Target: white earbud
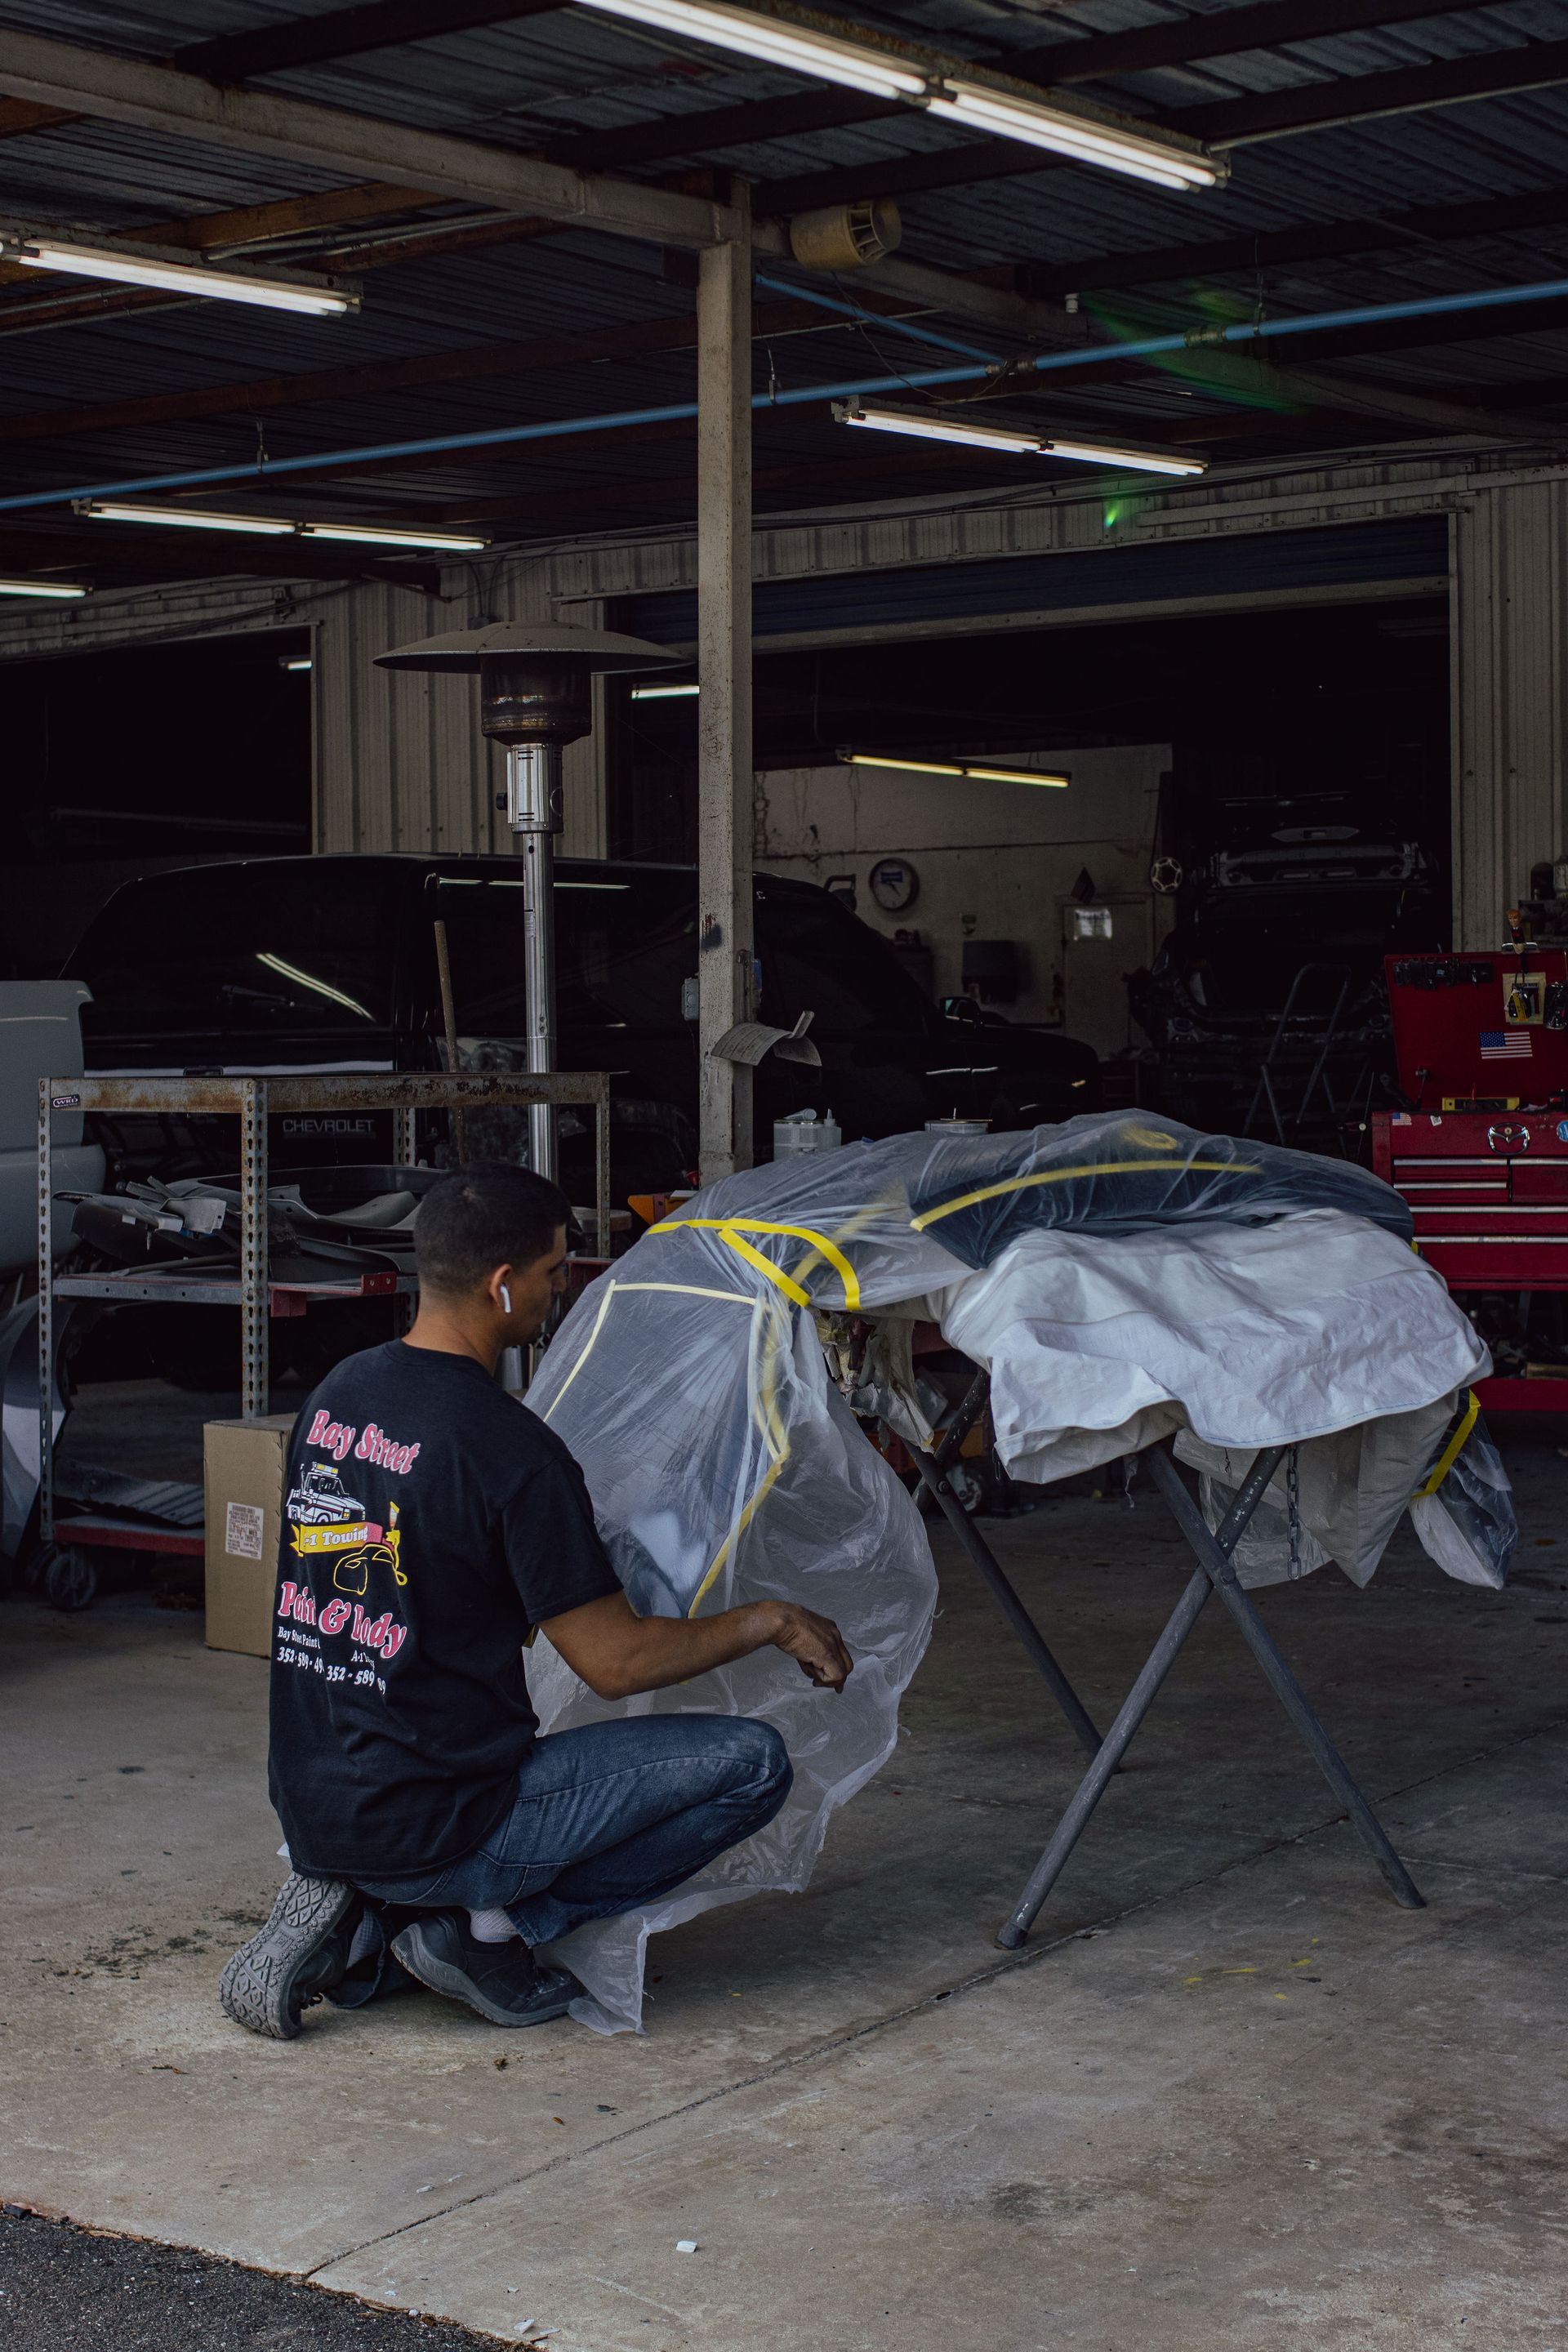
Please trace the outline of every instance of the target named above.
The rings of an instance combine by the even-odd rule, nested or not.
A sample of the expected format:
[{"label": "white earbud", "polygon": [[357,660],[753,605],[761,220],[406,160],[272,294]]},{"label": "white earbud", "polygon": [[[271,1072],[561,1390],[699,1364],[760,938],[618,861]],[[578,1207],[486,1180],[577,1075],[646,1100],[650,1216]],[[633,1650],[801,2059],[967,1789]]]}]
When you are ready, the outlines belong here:
[{"label": "white earbud", "polygon": [[508,1286],[500,1285],[499,1292],[502,1311],[509,1316],[513,1312]]}]

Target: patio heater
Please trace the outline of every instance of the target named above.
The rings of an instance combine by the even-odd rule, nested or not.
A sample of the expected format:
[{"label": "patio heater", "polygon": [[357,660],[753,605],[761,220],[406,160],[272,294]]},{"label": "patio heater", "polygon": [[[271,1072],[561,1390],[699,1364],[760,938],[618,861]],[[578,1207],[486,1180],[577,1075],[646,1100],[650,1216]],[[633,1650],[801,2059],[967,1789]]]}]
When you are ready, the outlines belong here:
[{"label": "patio heater", "polygon": [[[527,1063],[530,1073],[548,1073],[555,1064],[556,1025],[552,899],[554,840],[563,824],[562,753],[563,746],[592,732],[591,680],[598,674],[643,672],[680,662],[684,656],[635,637],[566,623],[494,622],[477,628],[438,635],[374,657],[378,666],[396,670],[479,675],[482,733],[506,746],[506,814],[522,859]],[[534,1171],[554,1181],[558,1166],[553,1107],[543,1103],[529,1108],[530,1160]]]}]

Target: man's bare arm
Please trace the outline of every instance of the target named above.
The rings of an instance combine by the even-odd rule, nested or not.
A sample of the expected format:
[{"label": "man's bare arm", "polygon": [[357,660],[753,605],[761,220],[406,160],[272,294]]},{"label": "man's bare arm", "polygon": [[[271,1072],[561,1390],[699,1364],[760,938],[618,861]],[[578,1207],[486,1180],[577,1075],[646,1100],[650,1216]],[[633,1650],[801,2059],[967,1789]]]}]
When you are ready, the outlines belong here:
[{"label": "man's bare arm", "polygon": [[623,1594],[614,1594],[542,1622],[541,1629],[565,1661],[600,1698],[617,1699],[681,1683],[771,1645],[795,1658],[805,1676],[820,1687],[841,1690],[854,1663],[835,1624],[795,1603],[763,1601],[697,1620],[637,1615]]}]

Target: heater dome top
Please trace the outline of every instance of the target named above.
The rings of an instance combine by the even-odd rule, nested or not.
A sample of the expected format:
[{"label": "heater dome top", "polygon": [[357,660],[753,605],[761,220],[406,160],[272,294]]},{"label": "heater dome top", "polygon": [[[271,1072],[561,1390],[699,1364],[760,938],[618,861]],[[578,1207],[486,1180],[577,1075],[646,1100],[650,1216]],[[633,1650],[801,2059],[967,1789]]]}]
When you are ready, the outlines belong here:
[{"label": "heater dome top", "polygon": [[641,671],[680,663],[690,658],[652,643],[618,633],[565,623],[504,621],[468,630],[447,633],[374,656],[377,666],[400,670],[478,673],[485,662],[509,656],[569,662],[591,674]]}]

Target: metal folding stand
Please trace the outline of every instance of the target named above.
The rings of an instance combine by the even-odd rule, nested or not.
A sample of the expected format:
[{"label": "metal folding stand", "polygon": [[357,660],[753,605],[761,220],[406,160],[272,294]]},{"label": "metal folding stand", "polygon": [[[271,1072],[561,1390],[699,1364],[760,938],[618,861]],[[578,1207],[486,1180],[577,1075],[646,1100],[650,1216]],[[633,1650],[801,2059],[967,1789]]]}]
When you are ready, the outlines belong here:
[{"label": "metal folding stand", "polygon": [[936,1449],[928,1454],[910,1450],[921,1475],[1047,1682],[1090,1759],[1089,1767],[996,1941],[1008,1949],[1020,1947],[1211,1594],[1216,1591],[1289,1717],[1371,1853],[1395,1901],[1407,1907],[1426,1907],[1422,1897],[1237,1575],[1231,1556],[1289,1449],[1282,1446],[1261,1451],[1216,1531],[1209,1529],[1164,1444],[1153,1446],[1137,1457],[1165,1500],[1199,1562],[1103,1741],[973,1521],[965,1514],[945,1475],[988,1399],[988,1376],[979,1373]]},{"label": "metal folding stand", "polygon": [[929,1454],[906,1444],[925,1486],[938,1503],[964,1551],[992,1591],[1003,1613],[1052,1692],[1067,1719],[1090,1759],[1096,1759],[1102,1748],[1101,1738],[1073,1687],[991,1550],[952,1488],[947,1475],[959,1454],[963,1441],[988,1402],[990,1376],[981,1371],[974,1379],[935,1451]]}]

